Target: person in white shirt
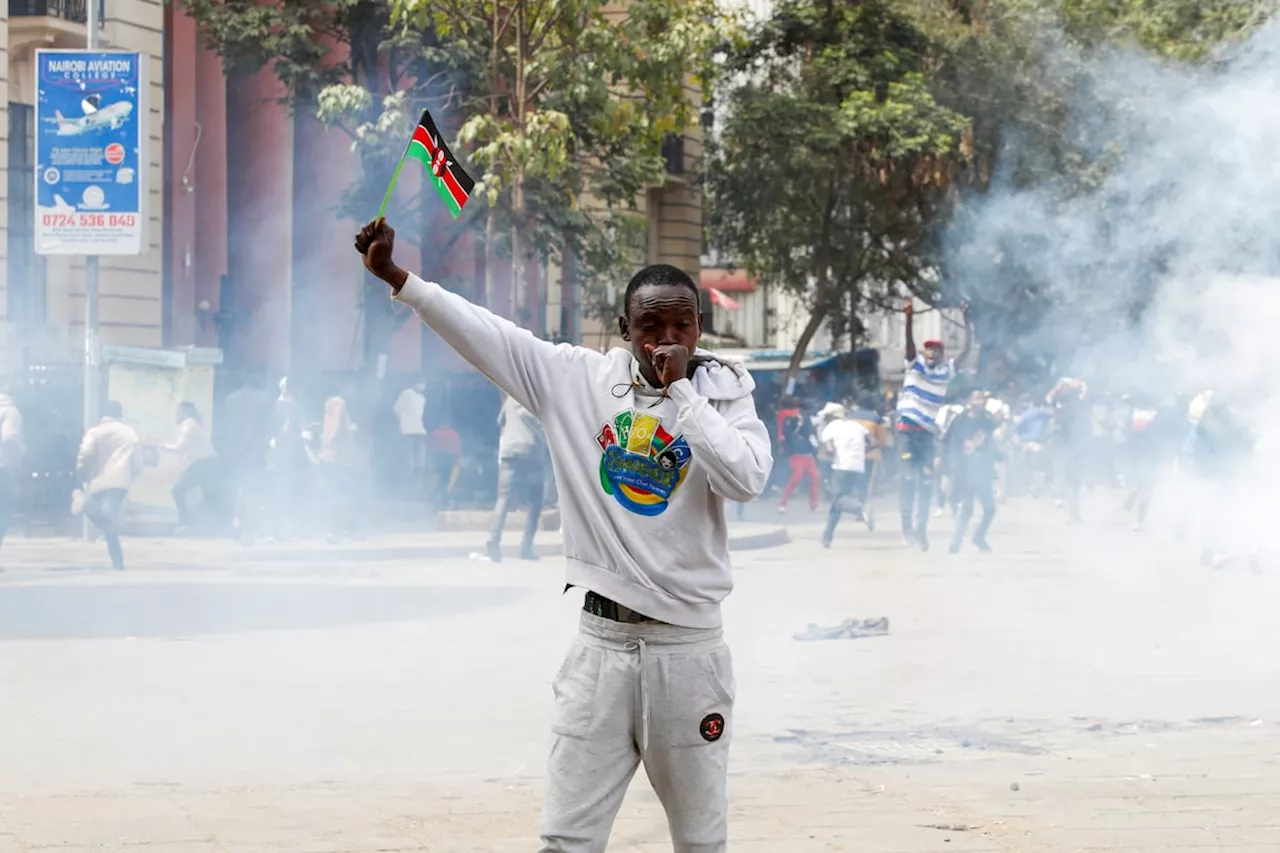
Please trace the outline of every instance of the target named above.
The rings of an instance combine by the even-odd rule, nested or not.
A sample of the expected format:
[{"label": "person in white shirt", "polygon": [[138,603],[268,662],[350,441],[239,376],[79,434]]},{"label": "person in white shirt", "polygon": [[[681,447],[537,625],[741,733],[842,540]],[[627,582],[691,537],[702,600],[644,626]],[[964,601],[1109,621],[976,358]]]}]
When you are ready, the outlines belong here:
[{"label": "person in white shirt", "polygon": [[848,418],[845,408],[837,406],[833,419],[823,427],[819,441],[831,456],[832,480],[831,487],[833,498],[822,540],[823,547],[830,547],[837,525],[843,512],[853,512],[873,530],[872,517],[865,512],[863,501],[866,470],[866,455],[873,442],[870,432],[857,420]]},{"label": "person in white shirt", "polygon": [[119,534],[119,521],[122,508],[130,487],[142,469],[142,455],[138,453],[139,437],[134,429],[123,423],[123,409],[119,401],[109,400],[104,407],[104,415],[100,422],[85,433],[78,453],[76,467],[77,477],[85,486],[83,493],[76,492],[83,501],[83,514],[103,533],[113,567],[117,570],[125,569]]},{"label": "person in white shirt", "polygon": [[697,348],[701,327],[698,287],[685,271],[659,263],[642,268],[626,286],[618,332],[629,345],[606,353],[543,340],[448,290],[408,273],[392,260],[395,232],[381,218],[366,225],[354,241],[366,267],[447,343],[542,423],[559,488],[568,585],[587,589],[578,634],[555,679],[556,710],[541,833],[541,853],[601,853],[629,784],[641,763],[666,813],[676,852],[724,853],[727,845],[729,743],[734,734],[732,658],[722,636],[721,603],[732,587],[725,501],[750,502],[762,493],[773,465],[769,433],[757,413],[749,371]]},{"label": "person in white shirt", "polygon": [[404,389],[398,396],[393,406],[400,436],[407,458],[405,472],[407,488],[413,498],[420,498],[425,494],[428,451],[427,434],[424,422],[426,400],[424,383],[419,381]]},{"label": "person in white shirt", "polygon": [[498,422],[500,428],[498,496],[487,551],[491,561],[501,562],[501,542],[507,516],[513,504],[522,505],[527,513],[520,554],[522,560],[537,561],[533,545],[545,498],[545,471],[546,439],[536,418],[512,397],[508,395],[499,413]]},{"label": "person in white shirt", "polygon": [[177,416],[178,430],[174,443],[163,445],[161,449],[180,456],[183,469],[171,492],[177,510],[179,531],[191,526],[191,515],[188,500],[191,491],[199,487],[205,506],[222,516],[224,509],[222,505],[222,471],[209,435],[194,403],[184,401],[180,403]]}]

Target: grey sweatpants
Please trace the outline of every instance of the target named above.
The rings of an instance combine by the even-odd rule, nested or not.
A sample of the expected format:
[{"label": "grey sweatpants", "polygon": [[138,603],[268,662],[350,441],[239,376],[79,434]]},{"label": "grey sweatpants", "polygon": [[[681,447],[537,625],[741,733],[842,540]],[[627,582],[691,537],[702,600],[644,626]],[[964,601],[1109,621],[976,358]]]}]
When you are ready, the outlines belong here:
[{"label": "grey sweatpants", "polygon": [[553,683],[556,700],[548,786],[542,822],[542,853],[603,853],[628,785],[641,762],[667,815],[675,853],[724,853],[727,841],[727,765],[735,687],[730,653],[719,629],[691,629],[656,623],[622,624],[583,612],[579,631]]}]

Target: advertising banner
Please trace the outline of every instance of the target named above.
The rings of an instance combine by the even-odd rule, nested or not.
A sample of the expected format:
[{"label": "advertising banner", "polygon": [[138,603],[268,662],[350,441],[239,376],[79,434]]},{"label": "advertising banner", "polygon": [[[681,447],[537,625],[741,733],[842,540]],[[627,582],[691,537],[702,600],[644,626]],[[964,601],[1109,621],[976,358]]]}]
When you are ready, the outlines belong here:
[{"label": "advertising banner", "polygon": [[76,50],[37,50],[36,54],[37,86],[35,114],[36,180],[35,236],[37,253],[47,255],[142,255],[147,249],[147,194],[148,154],[147,55],[137,53]]}]

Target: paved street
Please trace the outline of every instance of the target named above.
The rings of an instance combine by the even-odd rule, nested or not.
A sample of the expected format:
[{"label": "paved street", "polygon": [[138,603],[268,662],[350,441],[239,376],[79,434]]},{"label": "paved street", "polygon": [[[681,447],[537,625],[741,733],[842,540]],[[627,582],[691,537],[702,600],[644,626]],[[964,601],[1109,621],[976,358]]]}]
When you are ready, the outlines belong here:
[{"label": "paved street", "polygon": [[[1280,851],[1280,619],[1280,572],[1202,569],[1161,530],[1142,536],[1105,520],[1114,496],[1091,495],[1090,524],[1071,529],[1045,504],[1006,507],[991,536],[996,554],[945,554],[948,519],[938,519],[929,555],[902,546],[887,501],[873,536],[849,522],[829,552],[819,547],[817,518],[792,506],[788,545],[737,552],[737,589],[725,610],[739,684],[732,784],[734,853],[1143,850]],[[436,545],[407,536],[330,551],[319,547],[236,549],[215,542],[127,542],[133,567],[122,575],[105,570],[97,545],[20,539],[6,544],[0,586],[0,851],[314,852],[534,851],[551,703],[549,683],[574,628],[580,595],[561,595],[563,568],[550,533],[543,561],[491,563],[425,552],[467,548],[467,534],[440,534]],[[660,807],[639,774],[609,850],[650,853],[670,849]],[[794,639],[808,624],[888,616],[889,636],[809,642]],[[739,533],[767,533],[779,518],[760,506]]]}]

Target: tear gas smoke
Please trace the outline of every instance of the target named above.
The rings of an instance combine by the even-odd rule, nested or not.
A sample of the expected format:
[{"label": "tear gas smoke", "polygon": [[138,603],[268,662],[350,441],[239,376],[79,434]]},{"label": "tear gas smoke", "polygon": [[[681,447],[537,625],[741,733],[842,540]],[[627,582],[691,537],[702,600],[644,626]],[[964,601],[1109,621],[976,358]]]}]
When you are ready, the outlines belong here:
[{"label": "tear gas smoke", "polygon": [[[1223,498],[1213,515],[1248,529],[1263,520],[1249,514],[1272,503],[1280,477],[1280,457],[1267,445],[1265,427],[1276,420],[1280,379],[1273,367],[1274,342],[1280,325],[1280,27],[1272,23],[1204,67],[1170,65],[1132,51],[1117,51],[1095,63],[1082,63],[1078,54],[1060,57],[1062,67],[1091,69],[1074,89],[1071,124],[1094,156],[1120,151],[1095,191],[1067,196],[1052,182],[1020,188],[1005,174],[945,235],[950,268],[962,284],[1000,315],[991,320],[1011,349],[1042,350],[1058,375],[1083,376],[1093,386],[1164,402],[1183,397],[1177,416],[1186,418],[1185,398],[1209,388],[1259,440],[1248,463],[1211,491]],[[1010,310],[1030,281],[1039,291],[1033,310]],[[1009,154],[1017,154],[1018,140],[1008,140]]]}]

